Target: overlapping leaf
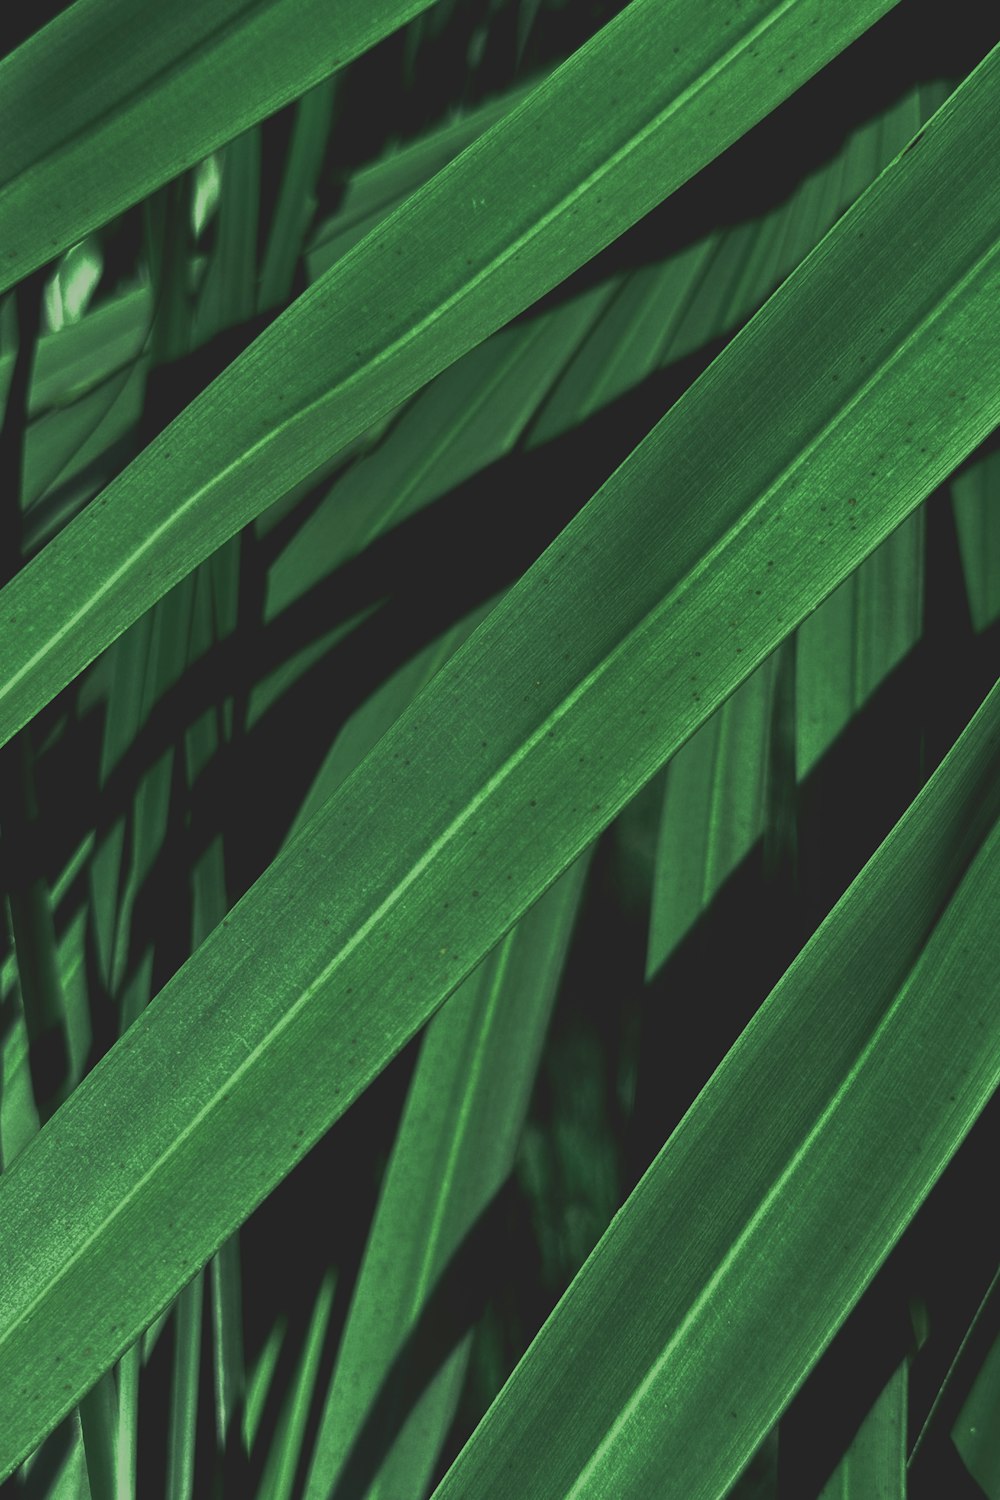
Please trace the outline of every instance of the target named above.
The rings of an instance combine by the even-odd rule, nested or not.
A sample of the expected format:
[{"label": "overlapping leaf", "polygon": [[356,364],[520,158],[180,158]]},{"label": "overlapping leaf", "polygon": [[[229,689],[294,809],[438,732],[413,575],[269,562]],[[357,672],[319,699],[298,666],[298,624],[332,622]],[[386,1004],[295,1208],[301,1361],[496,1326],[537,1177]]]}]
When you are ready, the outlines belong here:
[{"label": "overlapping leaf", "polygon": [[[619,1214],[437,1490],[436,1500],[516,1494],[533,1500],[663,1497],[668,1500],[721,1500],[870,1280],[1000,1081],[1000,1025],[992,982],[999,944],[982,936],[1000,894],[1000,685],[996,686],[948,758],[753,1018]],[[855,1457],[871,1495],[888,1479],[903,1493],[904,1432],[894,1385]]]},{"label": "overlapping leaf", "polygon": [[[16,1463],[153,1316],[659,764],[997,422],[996,329],[986,313],[998,293],[998,187],[990,166],[1000,56],[991,56],[513,589],[344,785],[96,1068],[0,1182],[0,1231],[5,1262],[15,1268],[0,1290],[0,1376],[16,1398],[2,1413],[0,1466]],[[295,1111],[274,1114],[290,1085]],[[937,253],[923,251],[933,224]]]},{"label": "overlapping leaf", "polygon": [[[990,1500],[1000,1494],[1000,1440],[997,1417],[1000,1410],[1000,1339],[995,1338],[986,1353],[953,1425],[951,1436],[968,1469]],[[996,1297],[1000,1276],[999,1272],[993,1279],[949,1372],[945,1389],[974,1345],[973,1335],[981,1330],[976,1325],[987,1324],[990,1314],[996,1323]]]},{"label": "overlapping leaf", "polygon": [[188,0],[165,7],[152,0],[78,0],[0,63],[0,138],[5,143],[0,178],[0,216],[5,228],[0,262],[0,291],[5,289],[218,147],[298,96],[432,4],[433,0],[282,0]]},{"label": "overlapping leaf", "polygon": [[440,1353],[440,1363],[415,1358],[416,1336],[436,1284],[510,1171],[588,862],[585,855],[557,882],[447,1002],[428,1027],[390,1163],[324,1408],[305,1492],[312,1500],[361,1483],[369,1500],[392,1500],[401,1493],[425,1493],[459,1393],[471,1341],[468,1335]]},{"label": "overlapping leaf", "polygon": [[755,0],[749,5],[724,4],[707,27],[700,0],[666,8],[656,0],[636,1],[368,236],[290,308],[0,594],[7,648],[0,688],[0,739],[4,740],[178,579],[357,434],[602,248],[712,158],[892,6],[892,0],[859,0],[833,11],[818,0]]}]

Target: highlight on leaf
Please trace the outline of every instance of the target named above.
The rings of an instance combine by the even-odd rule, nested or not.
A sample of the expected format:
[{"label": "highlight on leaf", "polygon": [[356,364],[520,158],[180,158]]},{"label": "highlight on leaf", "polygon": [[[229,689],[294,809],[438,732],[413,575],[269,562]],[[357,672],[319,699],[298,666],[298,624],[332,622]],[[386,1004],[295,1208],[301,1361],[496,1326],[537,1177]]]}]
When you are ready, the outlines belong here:
[{"label": "highlight on leaf", "polygon": [[835,1495],[991,1495],[996,1487],[997,1251],[984,1180],[996,1155],[998,802],[996,439],[1000,48],[987,11],[956,0],[944,29],[930,0],[594,0],[402,0],[154,5],[74,0],[13,19],[0,87],[0,404],[0,1489],[45,1500],[483,1500],[831,1500]]}]

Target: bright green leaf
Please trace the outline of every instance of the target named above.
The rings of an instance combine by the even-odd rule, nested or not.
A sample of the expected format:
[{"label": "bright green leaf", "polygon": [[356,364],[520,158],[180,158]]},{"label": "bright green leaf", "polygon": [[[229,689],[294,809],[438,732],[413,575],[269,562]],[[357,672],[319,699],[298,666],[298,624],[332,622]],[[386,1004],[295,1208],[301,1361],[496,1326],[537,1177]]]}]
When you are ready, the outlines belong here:
[{"label": "bright green leaf", "polygon": [[514,1493],[527,1499],[720,1500],[815,1363],[978,1116],[1000,1079],[1000,1028],[993,977],[1000,952],[990,917],[1000,896],[1000,684],[948,757],[745,1029],[627,1202],[438,1489],[434,1500],[486,1500]]},{"label": "bright green leaf", "polygon": [[[662,422],[503,600],[325,806],[72,1095],[0,1183],[0,1244],[15,1273],[0,1289],[0,1378],[23,1395],[0,1418],[0,1466],[16,1463],[183,1284],[627,800],[826,594],[903,519],[998,419],[994,322],[985,314],[997,295],[997,183],[987,145],[1000,130],[994,53]],[[285,1120],[274,1115],[291,1079],[296,1109]],[[65,1180],[66,1152],[93,1166]],[[936,188],[952,206],[944,230]],[[970,164],[960,181],[949,167],[957,159]],[[924,251],[933,224],[937,253]],[[884,466],[871,485],[872,456]]]}]

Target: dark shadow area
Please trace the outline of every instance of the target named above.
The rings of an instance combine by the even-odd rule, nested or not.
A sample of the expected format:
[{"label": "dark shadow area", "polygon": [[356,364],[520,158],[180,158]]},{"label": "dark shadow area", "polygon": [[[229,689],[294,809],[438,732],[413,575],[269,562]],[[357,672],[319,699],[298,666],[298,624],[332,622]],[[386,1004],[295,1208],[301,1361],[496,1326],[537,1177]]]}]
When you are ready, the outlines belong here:
[{"label": "dark shadow area", "polygon": [[907,1490],[909,1500],[960,1500],[988,1500],[986,1493],[971,1476],[950,1439],[944,1438],[935,1447],[933,1455],[928,1454],[925,1463],[908,1473]]},{"label": "dark shadow area", "polygon": [[904,0],[806,84],[603,251],[520,315],[524,320],[577,295],[613,275],[656,262],[700,240],[714,229],[730,227],[758,218],[787,200],[807,175],[836,158],[854,129],[880,116],[919,82],[963,79],[997,43],[995,18],[976,0],[960,0],[943,29],[935,0]]},{"label": "dark shadow area", "polygon": [[[804,940],[830,910],[911,801],[916,791],[920,721],[913,701],[922,665],[915,651],[886,680],[796,791],[797,881],[786,863],[767,873],[763,841],[759,839],[646,987],[635,1113],[630,1147],[631,1183],[637,1181],[728,1050],[797,954]],[[732,971],[732,954],[739,953],[739,981]]]},{"label": "dark shadow area", "polygon": [[[17,1022],[20,1015],[20,1004],[16,990],[12,990],[5,996],[0,998],[0,1048],[4,1047],[10,1034]],[[11,950],[8,946],[0,962],[5,962]],[[3,1077],[0,1071],[0,1102],[2,1100]],[[0,1159],[0,1169],[2,1169],[2,1159]]]},{"label": "dark shadow area", "polygon": [[969,688],[983,698],[996,679],[999,656],[996,651],[997,626],[978,636],[973,627],[966,590],[950,486],[945,483],[925,501],[926,532],[923,617],[921,646],[922,674],[915,698],[922,710],[921,771],[924,780],[931,776],[969,720]]},{"label": "dark shadow area", "polygon": [[[331,1500],[361,1500],[385,1456],[389,1435],[400,1430],[420,1397],[457,1345],[481,1318],[493,1289],[506,1273],[506,1223],[512,1191],[509,1180],[470,1229],[438,1277],[414,1326],[376,1397],[350,1451],[340,1477],[331,1493]],[[326,1386],[321,1382],[316,1414],[316,1430]],[[303,1465],[300,1482],[304,1479],[307,1465]]]},{"label": "dark shadow area", "polygon": [[[987,1288],[981,1281],[989,1259],[980,1246],[957,1243],[958,1237],[949,1231],[945,1248],[963,1262],[955,1279],[949,1281],[937,1270],[933,1291],[934,1323],[910,1374],[910,1453],[914,1477],[925,1470],[933,1473],[939,1460],[938,1449],[951,1446],[948,1437],[990,1351],[1000,1337],[1000,1287],[996,1284],[982,1307]],[[989,1244],[990,1223],[981,1224],[985,1244]]]},{"label": "dark shadow area", "polygon": [[[762,843],[758,842],[722,887],[667,961],[645,986],[634,1112],[627,1133],[628,1191],[637,1183],[731,1045],[740,1034],[798,951],[794,909],[777,899],[777,892],[764,877]],[[733,972],[733,953],[739,953],[739,978]]]},{"label": "dark shadow area", "polygon": [[[175,1350],[175,1320],[171,1316],[166,1322],[147,1361],[142,1365],[139,1383],[139,1410],[136,1455],[136,1494],[164,1492],[169,1442],[172,1379]],[[199,1417],[208,1415],[210,1409],[199,1401]],[[205,1343],[203,1327],[202,1348]]]},{"label": "dark shadow area", "polygon": [[[622,9],[626,0],[573,0],[573,4],[542,4],[525,53],[518,59],[516,41],[519,1],[463,0],[463,4],[428,12],[382,40],[340,75],[336,119],[329,139],[319,193],[318,218],[334,212],[346,173],[378,159],[391,143],[405,144],[446,121],[457,104],[468,108],[520,84],[564,60]],[[477,61],[470,63],[470,45],[476,32],[482,33],[482,51]],[[387,90],[386,79],[399,80],[396,91]]]},{"label": "dark shadow area", "polygon": [[[249,1217],[239,1231],[243,1300],[243,1337],[247,1371],[251,1370],[277,1318],[285,1319],[286,1329],[262,1413],[253,1462],[242,1451],[243,1405],[234,1414],[225,1451],[220,1453],[217,1442],[213,1360],[212,1301],[209,1272],[206,1267],[202,1323],[199,1412],[195,1458],[194,1494],[214,1497],[256,1494],[266,1458],[277,1432],[285,1400],[293,1386],[318,1287],[329,1264],[337,1268],[335,1299],[316,1389],[318,1402],[323,1398],[375,1206],[382,1173],[391,1148],[419,1042],[415,1038]],[[168,1439],[175,1322],[168,1320],[141,1377],[138,1472],[138,1494],[155,1494],[162,1486]],[[318,1416],[315,1410],[303,1452],[308,1453]]]},{"label": "dark shadow area", "polygon": [[[294,521],[279,522],[280,537],[248,545],[248,591],[237,630],[195,662],[159,701],[94,801],[80,802],[80,785],[97,785],[100,716],[92,715],[87,748],[67,736],[53,744],[39,766],[40,795],[47,810],[45,866],[56,872],[95,820],[100,839],[129,808],[142,776],[203,712],[232,694],[244,705],[250,688],[319,637],[373,605],[382,607],[312,664],[248,732],[220,749],[191,792],[181,786],[169,842],[137,904],[136,921],[145,922],[169,889],[172,872],[184,871],[219,831],[225,834],[234,897],[247,888],[273,857],[337,731],[385,678],[456,622],[516,580],[565,526],[721,347],[721,340],[652,377],[565,435],[531,451],[515,451],[396,526],[319,583],[268,625],[258,624],[264,569],[273,545],[286,541]],[[256,810],[253,820],[244,815],[248,797]],[[313,495],[303,504],[306,515],[318,503]],[[270,788],[266,800],[256,794],[263,783]]]},{"label": "dark shadow area", "polygon": [[[69,1089],[69,1055],[55,949],[55,935],[42,854],[44,824],[38,806],[35,766],[39,729],[29,722],[0,748],[0,892],[4,899],[5,942],[9,939],[16,951],[17,984],[27,1033],[29,1070],[34,1097],[42,1122],[50,1115]],[[21,281],[11,294],[17,345],[0,428],[0,473],[4,480],[0,519],[0,584],[8,582],[17,572],[25,556],[24,517],[21,494],[30,389],[41,322],[45,268],[40,268]]]},{"label": "dark shadow area", "polygon": [[[87,921],[85,931],[84,961],[91,1028],[91,1041],[84,1071],[89,1071],[112,1046],[120,1034],[119,1008],[103,983],[97,950],[94,920]],[[82,872],[68,893],[64,904],[69,911],[90,900],[90,886],[87,874]]]},{"label": "dark shadow area", "polygon": [[82,467],[69,479],[53,486],[27,510],[25,521],[25,553],[29,560],[38,552],[89,503],[91,499],[131,462],[138,451],[135,433],[131,432],[112,444],[94,459]]},{"label": "dark shadow area", "polygon": [[[782,1418],[780,1450],[780,1500],[815,1500],[893,1371],[914,1346],[910,1301],[919,1296],[928,1308],[930,1334],[912,1364],[910,1400],[911,1435],[929,1406],[996,1267],[995,1214],[987,1194],[982,1191],[984,1164],[994,1161],[1000,1148],[1000,1097],[995,1097],[984,1111],[929,1196]],[[947,1433],[961,1403],[958,1390],[911,1471],[911,1493],[917,1496],[978,1496],[980,1491],[966,1473],[964,1489],[957,1475],[965,1472]]]},{"label": "dark shadow area", "polygon": [[[236,1403],[231,1415],[224,1443],[220,1445],[217,1429],[218,1418],[214,1339],[214,1316],[210,1268],[205,1267],[205,1278],[199,1382],[199,1418],[195,1435],[193,1493],[208,1500],[227,1500],[231,1497],[256,1494],[250,1483],[250,1463],[244,1447],[242,1431],[245,1415],[246,1391]],[[158,1406],[166,1405],[165,1389],[157,1402]],[[144,1493],[140,1485],[138,1494]]]},{"label": "dark shadow area", "polygon": [[546,1188],[532,1187],[521,1155],[510,1183],[509,1210],[503,1234],[503,1267],[494,1279],[488,1308],[475,1333],[466,1381],[435,1471],[434,1485],[440,1481],[512,1369],[525,1352],[630,1189],[624,1147],[628,1110],[622,1099],[618,1078],[631,1061],[633,1037],[627,1024],[629,1009],[641,992],[644,958],[643,929],[646,914],[623,894],[621,850],[611,828],[600,837],[590,865],[528,1111],[527,1122],[544,1154]]},{"label": "dark shadow area", "polygon": [[[419,1035],[413,1039],[256,1210],[240,1231],[244,1284],[244,1329],[248,1368],[264,1344],[277,1317],[286,1318],[287,1328],[263,1412],[248,1493],[254,1494],[297,1366],[320,1281],[329,1265],[337,1270],[334,1298],[302,1451],[310,1453],[372,1219],[420,1044]],[[295,1267],[294,1279],[288,1276],[289,1255]]]},{"label": "dark shadow area", "polygon": [[63,1420],[44,1440],[36,1454],[31,1469],[23,1483],[18,1483],[17,1470],[0,1485],[0,1496],[5,1500],[46,1500],[56,1476],[69,1455],[74,1435],[74,1415]]},{"label": "dark shadow area", "polygon": [[0,56],[4,56],[13,51],[31,36],[40,30],[70,6],[73,0],[33,0],[30,6],[5,7],[0,25]]}]

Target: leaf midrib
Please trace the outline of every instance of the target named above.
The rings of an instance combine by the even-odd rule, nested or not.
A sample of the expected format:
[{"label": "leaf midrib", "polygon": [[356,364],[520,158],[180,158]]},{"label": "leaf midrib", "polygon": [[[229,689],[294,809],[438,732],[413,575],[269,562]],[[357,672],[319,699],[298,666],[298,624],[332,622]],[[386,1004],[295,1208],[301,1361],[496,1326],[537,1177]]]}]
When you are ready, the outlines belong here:
[{"label": "leaf midrib", "polygon": [[[627,650],[634,639],[650,629],[712,567],[719,554],[734,543],[772,496],[872,389],[881,378],[962,293],[997,253],[1000,241],[995,240],[974,258],[970,267],[914,325],[906,338],[877,363],[855,392],[831,416],[750,507],[696,562],[682,580],[638,620],[504,761],[457,814],[384,899],[291,1002],[285,1012],[143,1174],[62,1265],[59,1270],[0,1337],[1,1348],[111,1224],[235,1086],[250,1067],[292,1023],[306,1004],[326,985],[338,969],[504,782]],[[752,658],[748,658],[746,673],[751,669]]]},{"label": "leaf midrib", "polygon": [[[827,438],[866,397],[891,367],[899,361],[981,273],[1000,248],[999,237],[974,258],[968,269],[948,289],[913,325],[906,337],[873,366],[870,373],[852,394],[814,434],[789,463],[785,465],[744,513],[727,528],[717,540],[690,569],[676,587],[648,612],[631,633],[638,633],[648,621],[652,622],[678,597],[695,586],[704,573],[715,566],[721,553],[731,546],[752,523],[763,508],[792,475],[808,461]],[[751,323],[744,332],[750,333]]]},{"label": "leaf midrib", "polygon": [[749,1242],[768,1216],[785,1187],[793,1178],[877,1051],[882,1037],[891,1026],[908,996],[913,975],[921,961],[922,953],[911,964],[892,1001],[883,1014],[841,1082],[834,1082],[823,1109],[733,1239],[711,1274],[639,1384],[620,1410],[567,1493],[566,1500],[583,1500],[585,1489],[657,1381],[666,1363],[689,1336],[730,1270],[743,1256]]},{"label": "leaf midrib", "polygon": [[[500,269],[615,167],[661,128],[662,124],[724,71],[747,48],[800,0],[781,0],[780,4],[727,51],[592,172],[456,290],[370,360],[343,377],[334,388],[314,398],[247,447],[184,500],[133,548],[126,559],[0,688],[0,703],[42,663],[137,563],[159,539],[177,525],[208,494],[257,453],[330,402],[340,400],[344,394],[415,341]],[[344,256],[326,276],[341,274],[356,258],[367,256],[371,239],[391,229],[413,201],[408,199]],[[431,181],[439,180],[492,135],[491,128]],[[325,290],[326,277],[321,278],[300,300],[300,306]],[[253,355],[268,337],[269,329],[231,368]],[[502,125],[531,105],[534,95],[501,121]],[[199,406],[201,398],[196,398],[180,421]],[[169,427],[157,442],[165,441],[170,431]]]},{"label": "leaf midrib", "polygon": [[[107,123],[129,110],[135,101],[184,68],[191,57],[217,48],[226,38],[226,34],[249,23],[254,13],[270,8],[283,0],[247,0],[236,15],[232,15],[186,47],[170,61],[143,78],[125,95],[117,98],[98,114],[92,117],[82,134],[74,134],[53,144],[44,155],[32,158],[13,175],[0,183],[0,196],[9,193],[24,176],[56,158],[69,148],[77,148],[99,133]],[[18,49],[9,56],[12,63],[18,59]],[[55,17],[56,25],[64,17]],[[0,84],[4,78],[0,68]]]}]

